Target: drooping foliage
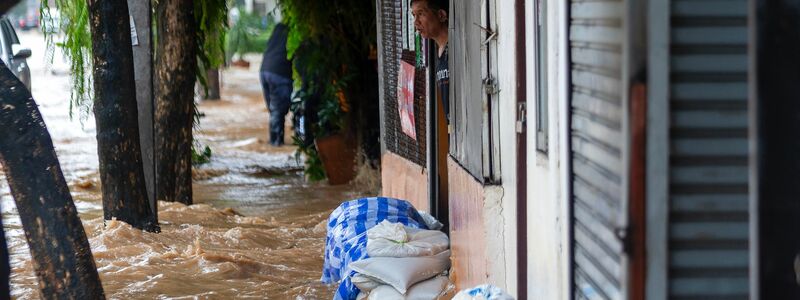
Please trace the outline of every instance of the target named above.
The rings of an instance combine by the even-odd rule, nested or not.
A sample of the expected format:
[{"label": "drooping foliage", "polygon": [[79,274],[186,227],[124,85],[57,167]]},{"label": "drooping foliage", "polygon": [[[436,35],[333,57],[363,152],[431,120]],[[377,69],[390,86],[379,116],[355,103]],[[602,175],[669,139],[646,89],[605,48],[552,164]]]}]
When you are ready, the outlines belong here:
[{"label": "drooping foliage", "polygon": [[[70,117],[77,108],[83,117],[91,111],[92,100],[91,47],[92,43],[89,22],[87,2],[83,0],[54,0],[54,7],[50,7],[49,1],[41,1],[40,12],[43,30],[48,47],[47,56],[50,64],[54,58],[55,47],[61,49],[69,64],[72,86],[70,101]],[[216,68],[224,64],[225,54],[225,35],[227,30],[228,4],[226,0],[196,0],[194,4],[196,22],[198,63],[197,79],[203,86],[207,85],[205,68]],[[158,39],[155,35],[153,40],[157,43]],[[158,22],[154,14],[154,23]],[[155,0],[154,5],[159,1]]]},{"label": "drooping foliage", "polygon": [[287,54],[293,61],[296,85],[301,87],[300,96],[305,104],[303,109],[316,112],[305,121],[304,135],[295,136],[295,141],[303,152],[309,157],[306,161],[307,173],[311,179],[320,179],[325,176],[312,141],[316,137],[322,137],[352,129],[359,121],[353,119],[352,108],[360,106],[365,101],[371,101],[364,86],[371,80],[368,76],[374,72],[368,69],[374,67],[368,60],[370,49],[374,49],[376,42],[375,1],[345,0],[337,1],[315,0],[279,0],[284,17],[284,21],[290,29],[287,44]]},{"label": "drooping foliage", "polygon": [[[79,109],[81,117],[86,117],[91,111],[92,84],[91,67],[92,43],[89,25],[88,7],[86,1],[64,0],[55,0],[55,7],[50,7],[48,1],[41,1],[40,14],[42,20],[41,25],[46,38],[48,63],[52,63],[55,47],[60,48],[68,61],[72,84],[72,88],[70,100],[70,117],[72,117],[75,109]],[[60,13],[55,13],[56,9]]]},{"label": "drooping foliage", "polygon": [[228,5],[227,0],[194,0],[194,13],[196,20],[197,50],[198,62],[197,78],[204,87],[207,87],[206,69],[214,69],[224,64],[225,60],[225,48],[226,34],[228,26]]}]

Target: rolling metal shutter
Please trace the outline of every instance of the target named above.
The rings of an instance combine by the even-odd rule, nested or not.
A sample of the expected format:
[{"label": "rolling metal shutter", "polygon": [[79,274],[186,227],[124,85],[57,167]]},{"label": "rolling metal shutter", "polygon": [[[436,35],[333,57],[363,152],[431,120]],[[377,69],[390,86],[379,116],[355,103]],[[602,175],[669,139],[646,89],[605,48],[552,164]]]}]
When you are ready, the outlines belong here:
[{"label": "rolling metal shutter", "polygon": [[569,27],[570,58],[571,120],[570,125],[572,196],[573,269],[574,299],[625,299],[627,294],[627,261],[624,246],[619,236],[623,235],[627,226],[626,156],[627,130],[626,77],[624,55],[626,31],[624,25],[625,1],[571,1]]},{"label": "rolling metal shutter", "polygon": [[386,129],[384,140],[386,149],[422,167],[426,167],[426,135],[427,131],[425,94],[426,88],[425,69],[417,69],[415,76],[415,84],[414,115],[417,137],[416,141],[403,133],[401,128],[397,102],[397,87],[400,63],[401,59],[409,63],[414,64],[414,52],[404,51],[404,45],[408,43],[404,26],[412,26],[405,19],[410,12],[403,13],[403,1],[395,0],[381,0],[381,28],[383,48],[383,57],[382,55],[384,90],[384,95],[384,121]]},{"label": "rolling metal shutter", "polygon": [[748,187],[747,46],[747,0],[671,0],[670,94],[670,145],[669,282],[669,299],[748,299]]}]

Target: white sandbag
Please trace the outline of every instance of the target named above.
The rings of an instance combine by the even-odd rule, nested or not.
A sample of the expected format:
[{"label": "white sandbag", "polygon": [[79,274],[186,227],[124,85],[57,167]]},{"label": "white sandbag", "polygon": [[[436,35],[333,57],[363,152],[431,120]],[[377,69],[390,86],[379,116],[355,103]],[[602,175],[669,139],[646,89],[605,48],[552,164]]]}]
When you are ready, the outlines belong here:
[{"label": "white sandbag", "polygon": [[381,285],[370,292],[368,300],[434,300],[439,298],[445,291],[449,284],[449,279],[445,276],[439,276],[420,282],[410,287],[405,296],[389,285]]},{"label": "white sandbag", "polygon": [[391,241],[397,243],[403,243],[409,240],[404,225],[400,223],[394,223],[387,220],[383,220],[382,222],[367,230],[367,235],[368,239],[378,239]]},{"label": "white sandbag", "polygon": [[[438,254],[449,248],[449,239],[445,233],[437,230],[423,230],[403,226],[407,238],[407,242],[399,242],[381,237],[384,235],[369,234],[372,229],[368,230],[367,252],[370,257],[409,257],[430,256]],[[381,228],[381,232],[386,231]]]},{"label": "white sandbag", "polygon": [[422,211],[419,211],[420,216],[422,217],[426,224],[428,229],[433,230],[440,230],[443,226],[444,225],[440,222],[434,217],[426,212]]},{"label": "white sandbag", "polygon": [[381,283],[390,285],[402,294],[406,294],[408,288],[414,284],[433,277],[449,269],[450,265],[450,251],[448,250],[433,256],[396,258],[397,257],[372,257],[351,263],[349,266],[351,270],[372,278]]},{"label": "white sandbag", "polygon": [[460,291],[452,300],[514,300],[514,298],[508,295],[501,289],[492,285],[484,284],[485,285],[480,285],[473,288]]},{"label": "white sandbag", "polygon": [[363,292],[369,292],[381,285],[383,283],[371,277],[367,276],[363,274],[358,273],[351,277],[351,281],[357,288]]},{"label": "white sandbag", "polygon": [[368,298],[368,294],[363,292],[361,292],[357,295],[356,300],[367,300]]}]

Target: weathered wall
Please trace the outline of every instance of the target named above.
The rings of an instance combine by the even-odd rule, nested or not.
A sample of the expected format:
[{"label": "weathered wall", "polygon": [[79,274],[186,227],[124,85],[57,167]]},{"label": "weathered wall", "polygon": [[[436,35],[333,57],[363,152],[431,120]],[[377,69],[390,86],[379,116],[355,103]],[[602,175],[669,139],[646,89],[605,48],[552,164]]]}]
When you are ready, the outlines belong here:
[{"label": "weathered wall", "polygon": [[[516,151],[515,123],[516,119],[516,88],[515,31],[514,7],[498,2],[494,6],[498,33],[497,80],[500,89],[498,110],[500,122],[500,158],[502,185],[484,186],[477,181],[457,163],[450,158],[447,166],[450,173],[449,189],[451,238],[453,253],[453,279],[459,289],[485,283],[490,283],[502,288],[512,295],[517,296],[517,274],[525,271],[517,263],[517,223],[516,166],[519,162]],[[389,151],[384,151],[382,166],[383,195],[411,201],[418,209],[427,210],[428,202],[426,172],[419,166]]]},{"label": "weathered wall", "polygon": [[524,266],[518,266],[517,255],[517,244],[521,241],[517,241],[517,164],[524,164],[517,152],[517,136],[515,128],[517,117],[516,101],[517,93],[517,80],[516,76],[518,63],[516,57],[515,7],[504,1],[497,1],[498,53],[497,63],[498,67],[499,100],[500,138],[500,158],[502,182],[502,188],[494,192],[489,186],[486,193],[487,212],[495,211],[489,204],[493,204],[496,197],[499,207],[494,220],[487,220],[487,224],[502,222],[502,233],[495,233],[497,241],[489,241],[491,259],[503,262],[502,266],[491,269],[492,283],[503,288],[510,294],[519,299],[517,289],[517,275],[525,270]]},{"label": "weathered wall", "polygon": [[481,185],[460,165],[451,158],[448,163],[450,199],[451,248],[453,248],[453,279],[459,289],[485,283],[496,285],[512,295],[517,296],[517,274],[522,271],[517,264],[517,219],[516,168],[517,162],[515,125],[516,119],[516,85],[515,34],[514,30],[502,30],[515,28],[514,7],[499,2],[490,6],[496,10],[492,16],[496,18],[497,42],[497,82],[499,90],[496,110],[499,114],[500,152],[501,185]]},{"label": "weathered wall", "polygon": [[516,286],[516,264],[515,253],[509,252],[516,249],[516,241],[515,230],[510,234],[511,229],[516,225],[515,222],[510,222],[506,215],[510,212],[506,207],[508,202],[515,202],[516,199],[507,196],[503,187],[496,185],[492,185],[483,187],[483,229],[484,229],[487,269],[487,277],[484,283],[489,283],[499,287],[512,295],[516,294],[515,290]]},{"label": "weathered wall", "polygon": [[429,209],[427,173],[423,168],[387,150],[382,157],[381,169],[382,187],[382,196],[406,200],[410,202],[418,210],[429,212]]},{"label": "weathered wall", "polygon": [[484,221],[484,187],[449,156],[448,161],[449,183],[449,197],[450,233],[452,256],[451,255],[452,269],[451,279],[455,284],[457,289],[462,289],[485,283],[488,276],[486,227]]},{"label": "weathered wall", "polygon": [[[530,29],[526,34],[527,56],[527,79],[528,103],[527,130],[528,158],[527,182],[528,190],[526,218],[527,222],[527,281],[528,299],[568,299],[570,287],[569,280],[568,202],[567,185],[568,156],[567,141],[567,119],[568,105],[566,47],[566,2],[548,2],[546,9],[546,43],[548,64],[545,73],[548,84],[547,90],[549,125],[547,153],[536,151],[536,104],[534,95],[537,88],[536,72],[537,64],[534,54],[534,32]],[[534,28],[534,1],[526,1],[526,28]]]}]

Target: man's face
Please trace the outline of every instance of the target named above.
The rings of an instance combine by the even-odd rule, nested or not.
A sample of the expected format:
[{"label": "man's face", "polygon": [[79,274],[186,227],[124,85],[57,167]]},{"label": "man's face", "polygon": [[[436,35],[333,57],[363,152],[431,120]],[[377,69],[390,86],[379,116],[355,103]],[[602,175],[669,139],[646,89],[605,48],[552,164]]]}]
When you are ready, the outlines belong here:
[{"label": "man's face", "polygon": [[414,17],[414,25],[416,30],[420,33],[422,37],[428,39],[433,38],[440,34],[440,32],[447,29],[444,21],[446,20],[443,11],[435,11],[429,8],[427,1],[415,1],[412,5],[412,14]]}]

